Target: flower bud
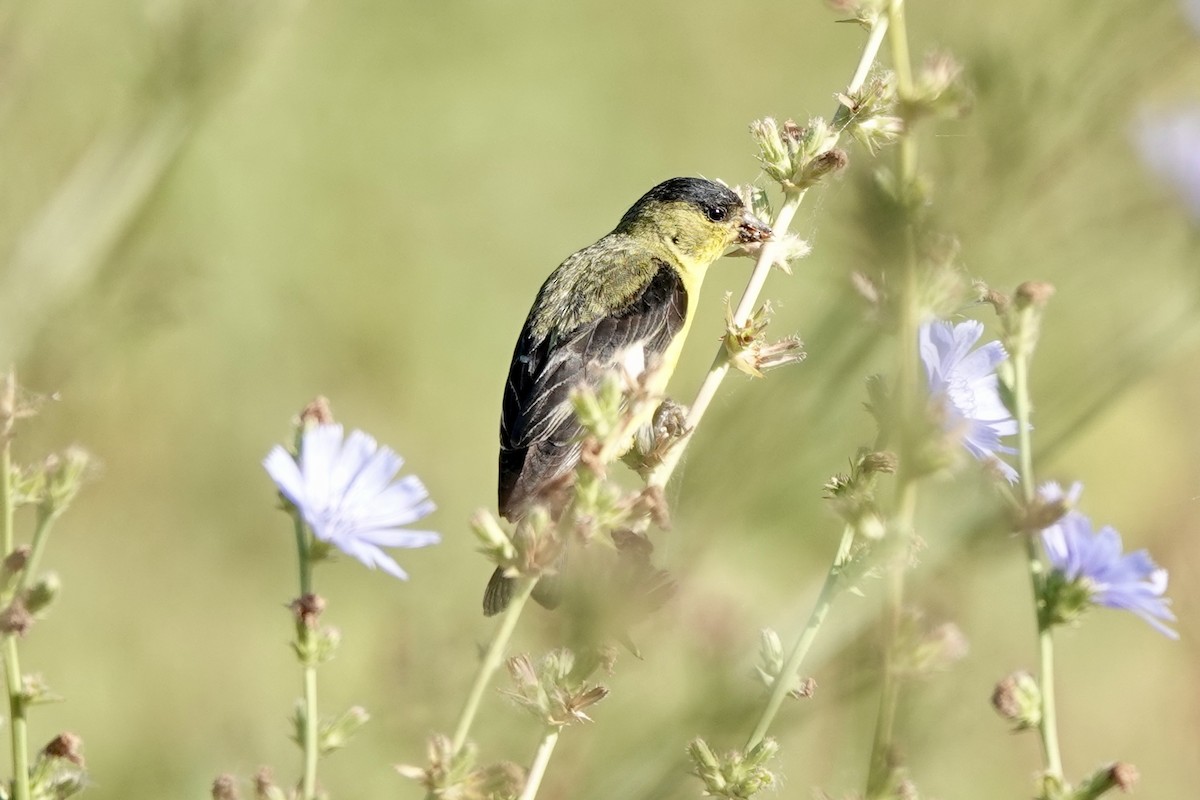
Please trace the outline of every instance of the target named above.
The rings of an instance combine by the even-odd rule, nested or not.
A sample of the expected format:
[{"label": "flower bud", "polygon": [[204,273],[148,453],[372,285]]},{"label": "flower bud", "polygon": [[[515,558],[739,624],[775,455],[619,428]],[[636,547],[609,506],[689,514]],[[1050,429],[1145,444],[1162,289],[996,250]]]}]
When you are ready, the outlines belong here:
[{"label": "flower bud", "polygon": [[922,635],[915,644],[912,655],[912,666],[914,671],[921,674],[948,669],[955,663],[965,658],[969,650],[969,643],[962,631],[957,625],[947,622],[936,626]]},{"label": "flower bud", "polygon": [[861,469],[864,474],[882,473],[895,474],[898,464],[898,456],[893,451],[876,451],[865,453],[861,458]]},{"label": "flower bud", "polygon": [[1019,309],[1031,307],[1043,308],[1056,291],[1054,286],[1047,282],[1033,281],[1023,283],[1017,287],[1015,298],[1016,304]]},{"label": "flower bud", "polygon": [[319,734],[318,743],[319,752],[324,755],[344,747],[358,730],[362,728],[370,719],[368,712],[360,706],[353,706],[333,720],[322,724]]},{"label": "flower bud", "polygon": [[508,668],[516,689],[504,693],[548,726],[559,727],[574,723],[592,721],[585,711],[605,698],[609,692],[605,686],[587,684],[580,673],[587,670],[575,670],[576,662],[573,652],[564,648],[550,652],[535,665],[528,656],[523,655],[508,659]]},{"label": "flower bud", "polygon": [[961,117],[970,109],[972,97],[963,79],[963,69],[957,60],[946,52],[935,52],[927,55],[917,76],[911,95],[904,97],[901,105],[903,117],[910,122],[925,117],[949,119]]},{"label": "flower bud", "polygon": [[293,601],[289,606],[296,618],[297,624],[309,629],[315,629],[320,616],[325,609],[326,603],[322,597],[313,593],[309,593]]},{"label": "flower bud", "polygon": [[849,158],[845,150],[838,148],[833,148],[815,155],[809,160],[799,166],[792,181],[797,188],[805,188],[815,185],[828,175],[843,170],[848,166]]},{"label": "flower bud", "polygon": [[299,415],[299,425],[302,430],[317,426],[335,424],[329,401],[325,396],[318,395],[303,408]]},{"label": "flower bud", "polygon": [[764,788],[774,785],[777,779],[765,766],[778,752],[778,746],[774,739],[765,739],[745,754],[735,750],[718,758],[703,739],[697,738],[688,744],[688,752],[693,764],[693,773],[704,783],[706,796],[742,800],[749,798]]},{"label": "flower bud", "polygon": [[84,760],[80,752],[82,740],[73,733],[63,733],[51,740],[39,753],[30,773],[31,793],[34,798],[66,798],[78,793],[88,786]]},{"label": "flower bud", "polygon": [[240,796],[237,787],[237,779],[233,776],[228,774],[224,774],[217,777],[213,782],[211,792],[213,800],[239,800]]},{"label": "flower bud", "polygon": [[482,545],[479,549],[489,560],[498,565],[504,565],[509,563],[516,557],[516,550],[511,540],[490,511],[480,508],[472,517],[470,521],[471,528]]},{"label": "flower bud", "polygon": [[92,457],[81,447],[71,446],[60,455],[51,455],[45,461],[41,469],[46,478],[40,505],[45,513],[56,515],[64,511],[74,498],[82,484],[92,463]]},{"label": "flower bud", "polygon": [[20,696],[23,702],[27,705],[45,704],[62,702],[63,696],[53,692],[42,676],[36,674],[22,676],[22,685]]},{"label": "flower bud", "polygon": [[993,692],[991,700],[993,706],[1000,715],[1011,723],[1014,731],[1036,728],[1041,723],[1041,709],[1042,699],[1040,689],[1032,676],[1024,671],[1016,671],[998,682]]},{"label": "flower bud", "polygon": [[1133,764],[1118,762],[1108,766],[1100,768],[1083,780],[1070,796],[1072,800],[1096,800],[1112,789],[1119,789],[1125,793],[1129,793],[1140,777],[1138,770]]},{"label": "flower bud", "polygon": [[25,569],[31,553],[31,547],[27,545],[22,545],[17,547],[0,562],[0,592],[4,592],[11,588],[15,581]]},{"label": "flower bud", "polygon": [[0,634],[23,637],[32,626],[35,620],[25,607],[21,599],[16,599],[0,613]]},{"label": "flower bud", "polygon": [[[759,663],[755,667],[760,678],[768,688],[773,687],[785,670],[785,656],[780,638],[774,630],[765,627],[760,633]],[[811,677],[801,679],[796,676],[790,676],[792,685],[787,694],[796,699],[811,697],[815,691],[816,683]]]},{"label": "flower bud", "polygon": [[1031,354],[1035,349],[1039,339],[1042,319],[1048,301],[1055,291],[1053,284],[1037,281],[1022,283],[1017,289],[1011,306],[1003,319],[1005,332],[1004,345],[1012,356]]},{"label": "flower bud", "polygon": [[61,590],[61,581],[56,572],[49,572],[42,576],[27,589],[24,598],[24,604],[29,613],[36,616],[42,613],[54,602]]},{"label": "flower bud", "polygon": [[81,753],[82,739],[77,735],[69,732],[65,732],[52,739],[43,749],[43,753],[48,757],[64,759],[80,767],[86,766]]},{"label": "flower bud", "polygon": [[256,773],[253,780],[256,800],[288,800],[287,796],[281,788],[274,783],[272,774],[270,768],[263,766]]}]

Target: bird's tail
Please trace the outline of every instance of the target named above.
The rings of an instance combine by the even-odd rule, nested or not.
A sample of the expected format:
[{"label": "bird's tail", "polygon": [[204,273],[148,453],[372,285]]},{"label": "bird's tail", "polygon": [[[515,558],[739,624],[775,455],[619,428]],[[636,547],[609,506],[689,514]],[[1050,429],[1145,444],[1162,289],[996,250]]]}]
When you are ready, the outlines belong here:
[{"label": "bird's tail", "polygon": [[[516,579],[505,576],[503,568],[497,566],[488,582],[483,599],[483,609],[485,616],[493,616],[505,610],[512,599]],[[541,577],[533,589],[532,598],[546,609],[552,610],[558,607],[562,600],[560,575],[554,574]]]}]

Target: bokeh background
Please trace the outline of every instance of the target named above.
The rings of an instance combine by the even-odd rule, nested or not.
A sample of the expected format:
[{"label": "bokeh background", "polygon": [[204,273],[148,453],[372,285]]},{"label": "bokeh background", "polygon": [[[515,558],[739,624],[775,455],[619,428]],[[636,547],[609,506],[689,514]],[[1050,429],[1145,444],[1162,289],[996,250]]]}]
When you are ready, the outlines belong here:
[{"label": "bokeh background", "polygon": [[[298,773],[286,720],[300,688],[285,604],[296,594],[292,532],[258,463],[313,394],[328,394],[339,419],[400,449],[435,497],[442,546],[400,554],[413,579],[405,585],[346,561],[320,568],[316,580],[346,644],[322,673],[322,706],[331,712],[360,702],[374,717],[353,746],[324,762],[322,777],[335,797],[420,797],[389,765],[422,761],[426,736],[452,727],[491,623],[478,610],[489,567],[475,552],[467,517],[493,501],[498,404],[513,341],[539,283],[561,258],[607,231],[640,192],[673,174],[760,180],[746,126],[754,117],[828,115],[857,58],[863,34],[816,3],[777,0],[610,3],[215,0],[11,1],[0,7],[0,350],[31,390],[54,395],[14,445],[23,460],[78,441],[104,464],[57,530],[46,559],[66,584],[60,602],[23,644],[24,664],[68,700],[33,712],[34,743],[67,729],[82,735],[97,798],[206,797],[213,776],[273,764],[281,780]],[[908,10],[914,54],[944,46],[965,62],[977,99],[970,117],[923,129],[919,154],[942,226],[959,236],[966,271],[1004,290],[1031,278],[1057,285],[1034,378],[1039,468],[1048,477],[1085,480],[1084,510],[1168,567],[1182,640],[1172,644],[1131,616],[1103,610],[1059,637],[1061,728],[1070,776],[1117,758],[1140,766],[1144,798],[1191,797],[1200,781],[1200,602],[1198,280],[1200,220],[1143,166],[1134,143],[1139,118],[1200,102],[1200,35],[1177,2],[913,2]],[[874,431],[862,406],[864,377],[892,364],[847,276],[873,259],[863,186],[875,163],[856,149],[849,171],[808,199],[795,226],[816,248],[792,278],[775,273],[765,292],[779,310],[772,330],[805,337],[809,361],[763,380],[729,379],[670,489],[675,524],[658,551],[682,583],[679,598],[635,633],[644,659],[622,658],[592,726],[565,735],[542,791],[545,798],[688,798],[700,793],[684,762],[684,744],[699,733],[721,749],[741,745],[762,696],[751,671],[760,627],[775,626],[789,639],[807,612],[840,531],[820,487]],[[959,624],[972,650],[954,669],[911,687],[900,712],[905,753],[927,797],[1026,797],[1038,760],[1034,736],[1012,736],[987,704],[995,680],[1035,661],[1032,612],[1020,546],[996,521],[996,498],[969,473],[923,492],[921,532],[930,543],[912,585],[928,621]],[[819,691],[779,717],[781,798],[861,789],[875,707],[877,585],[836,605],[808,665]],[[714,267],[673,393],[686,403],[708,365],[721,331],[722,293],[742,287],[750,264],[731,260]],[[477,737],[486,758],[529,761],[538,727],[496,694],[486,701]],[[539,653],[560,641],[562,621],[537,609],[522,622],[516,646]]]}]

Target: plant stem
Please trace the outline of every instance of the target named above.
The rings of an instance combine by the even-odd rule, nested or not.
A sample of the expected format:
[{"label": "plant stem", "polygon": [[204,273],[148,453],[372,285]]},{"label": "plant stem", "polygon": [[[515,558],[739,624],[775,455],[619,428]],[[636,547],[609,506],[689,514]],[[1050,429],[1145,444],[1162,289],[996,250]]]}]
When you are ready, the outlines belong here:
[{"label": "plant stem", "polygon": [[[648,477],[648,485],[661,488],[667,484],[716,392],[730,368],[723,344],[715,356],[710,370],[702,383],[690,408],[687,421],[688,431],[665,455]],[[788,230],[805,194],[804,190],[786,191],[783,204],[770,225],[776,236],[763,246],[753,271],[733,316],[734,324],[745,324],[754,309],[773,263],[781,240]],[[846,90],[846,94],[853,94],[861,88],[875,61],[889,23],[887,15],[881,15],[874,23],[861,54],[852,79]],[[846,107],[840,104],[833,118],[834,137],[829,147],[835,146],[842,130],[839,122],[846,120]]]},{"label": "plant stem", "polygon": [[[897,418],[900,425],[898,438],[899,464],[896,486],[896,509],[889,532],[895,550],[887,568],[883,638],[884,658],[880,703],[869,764],[866,797],[871,798],[886,795],[892,787],[894,774],[893,753],[894,730],[900,691],[900,677],[896,663],[902,617],[909,552],[914,533],[918,483],[912,469],[918,450],[913,422],[918,418],[920,398],[917,378],[920,367],[917,350],[918,332],[921,316],[919,266],[914,225],[912,195],[916,179],[916,142],[909,130],[898,143],[897,172],[902,212],[909,216],[904,227],[904,252],[901,264],[900,311],[898,338]],[[903,0],[892,0],[885,11],[889,22],[888,37],[899,100],[903,102],[912,95],[913,81],[906,29]]]},{"label": "plant stem", "polygon": [[24,690],[19,661],[17,639],[15,635],[7,635],[4,640],[4,661],[6,676],[6,688],[9,700],[14,792],[14,800],[29,800],[31,795],[29,776],[28,741],[28,730]]},{"label": "plant stem", "polygon": [[787,695],[812,644],[831,607],[833,601],[843,587],[841,570],[847,559],[854,536],[854,528],[846,526],[837,552],[806,624],[794,645],[781,672],[776,678],[766,706],[744,748],[744,752],[748,752],[761,743]]},{"label": "plant stem", "polygon": [[879,708],[869,763],[866,798],[883,796],[889,788],[893,772],[892,752],[895,722],[900,690],[900,677],[896,662],[902,614],[908,554],[913,535],[913,525],[917,497],[917,483],[901,473],[898,483],[898,505],[893,525],[891,545],[895,550],[887,567],[883,638],[884,656]]},{"label": "plant stem", "polygon": [[[1051,627],[1041,612],[1041,600],[1044,581],[1044,567],[1039,555],[1034,531],[1023,531],[1034,602],[1038,631],[1039,669],[1038,681],[1041,694],[1041,713],[1038,728],[1047,774],[1061,781],[1063,777],[1061,755],[1058,738],[1054,684],[1054,653]],[[1018,427],[1018,462],[1022,493],[1027,508],[1031,507],[1036,498],[1036,482],[1032,464],[1032,407],[1028,381],[1030,353],[1023,348],[1012,354],[1013,372],[1014,414]]]},{"label": "plant stem", "polygon": [[[317,764],[319,756],[319,721],[315,631],[313,625],[304,615],[298,613],[296,625],[304,668],[304,728],[302,736],[303,772],[301,791],[302,800],[317,800]],[[302,604],[312,592],[311,542],[305,525],[298,511],[294,513],[298,558],[299,580]]]},{"label": "plant stem", "polygon": [[[20,667],[17,637],[11,634],[4,637],[3,659],[10,714],[11,742],[13,773],[13,797],[17,800],[29,800],[31,795],[28,750],[28,731],[23,680]],[[0,386],[0,532],[5,556],[13,552],[15,546],[11,448],[12,430],[16,412],[16,381],[14,372],[11,367]],[[28,574],[27,570],[21,577],[22,586]]]},{"label": "plant stem", "polygon": [[16,381],[14,371],[10,368],[0,384],[0,538],[3,548],[0,559],[12,553],[15,546],[14,535],[14,508],[12,494],[12,475],[11,442],[16,410]]},{"label": "plant stem", "polygon": [[50,529],[60,514],[39,508],[35,530],[31,541],[30,552],[12,595],[14,599],[22,598],[23,594],[31,580],[36,575],[41,556],[44,551]]},{"label": "plant stem", "polygon": [[500,665],[506,648],[525,605],[532,593],[536,580],[520,577],[513,598],[503,614],[501,623],[491,641],[477,672],[466,702],[460,715],[452,740],[452,750],[455,754],[459,753],[464,745],[485,690],[493,675]]},{"label": "plant stem", "polygon": [[529,772],[525,786],[518,800],[534,800],[561,732],[560,727],[547,727],[546,733],[539,746]]},{"label": "plant stem", "polygon": [[312,569],[310,555],[310,544],[307,529],[298,512],[294,512],[294,525],[297,548],[299,580],[301,598],[312,593]]},{"label": "plant stem", "polygon": [[[319,756],[318,743],[318,730],[319,726],[316,664],[306,664],[304,671],[305,710],[304,751],[304,767],[302,788],[304,800],[316,800],[317,764]],[[312,634],[310,630],[305,643],[306,648],[311,645]]]}]

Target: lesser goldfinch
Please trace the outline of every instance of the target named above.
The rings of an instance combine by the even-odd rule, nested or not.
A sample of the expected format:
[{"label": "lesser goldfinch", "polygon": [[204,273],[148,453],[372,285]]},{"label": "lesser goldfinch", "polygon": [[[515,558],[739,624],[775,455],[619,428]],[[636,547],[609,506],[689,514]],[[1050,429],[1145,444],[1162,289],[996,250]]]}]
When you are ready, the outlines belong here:
[{"label": "lesser goldfinch", "polygon": [[[501,515],[515,523],[553,487],[560,486],[579,461],[581,431],[569,395],[579,384],[597,388],[608,371],[623,367],[632,377],[653,368],[658,390],[663,389],[677,361],[692,320],[700,287],[708,267],[732,244],[762,242],[771,237],[770,228],[746,210],[739,196],[722,184],[703,179],[682,177],[669,179],[648,191],[626,212],[612,232],[563,261],[540,288],[517,341],[504,390],[500,434],[498,502]],[[508,604],[512,582],[497,568],[488,586],[483,603],[486,615],[498,613]]]}]

